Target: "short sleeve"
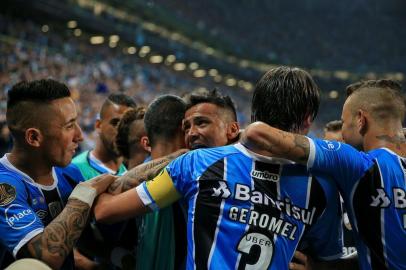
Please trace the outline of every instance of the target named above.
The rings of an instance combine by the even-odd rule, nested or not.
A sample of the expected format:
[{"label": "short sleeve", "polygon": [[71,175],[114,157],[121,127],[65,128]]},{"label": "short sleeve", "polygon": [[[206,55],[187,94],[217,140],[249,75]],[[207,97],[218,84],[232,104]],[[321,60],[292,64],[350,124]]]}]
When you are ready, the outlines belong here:
[{"label": "short sleeve", "polygon": [[0,235],[1,242],[13,255],[15,257],[19,250],[24,245],[37,235],[43,232],[44,227],[41,221],[29,204],[27,200],[28,196],[24,185],[21,181],[0,175]]},{"label": "short sleeve", "polygon": [[188,153],[172,161],[158,176],[151,180],[144,183],[136,188],[138,194],[144,204],[153,210],[164,208],[180,198],[188,196],[191,187],[190,183],[192,178],[191,172],[192,164],[192,159],[190,154]]},{"label": "short sleeve", "polygon": [[332,177],[341,188],[348,191],[353,185],[365,172],[373,163],[372,159],[369,155],[359,151],[347,144],[334,141],[330,141],[317,139],[310,139],[309,137],[310,151],[307,166],[313,172],[319,172],[327,174]]}]

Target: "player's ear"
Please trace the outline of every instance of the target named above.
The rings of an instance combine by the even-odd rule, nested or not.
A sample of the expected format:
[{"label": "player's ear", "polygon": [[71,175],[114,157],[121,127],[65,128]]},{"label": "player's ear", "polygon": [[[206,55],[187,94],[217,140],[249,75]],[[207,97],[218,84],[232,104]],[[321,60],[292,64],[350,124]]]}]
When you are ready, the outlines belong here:
[{"label": "player's ear", "polygon": [[140,140],[140,142],[144,150],[150,153],[151,152],[151,148],[149,140],[150,139],[146,136],[142,136]]},{"label": "player's ear", "polygon": [[304,120],[302,124],[302,129],[301,127],[302,131],[301,134],[306,134],[308,133],[313,121],[312,117],[311,115],[307,115]]},{"label": "player's ear", "polygon": [[95,122],[95,129],[99,134],[101,131],[101,120],[98,118]]},{"label": "player's ear", "polygon": [[43,142],[43,136],[41,132],[38,128],[28,128],[25,132],[25,140],[27,144],[33,147],[40,147],[42,142]]},{"label": "player's ear", "polygon": [[368,129],[368,122],[367,113],[363,110],[361,109],[357,111],[356,119],[356,123],[357,125],[358,131],[361,135],[365,135]]},{"label": "player's ear", "polygon": [[227,137],[229,142],[237,141],[238,139],[240,128],[239,123],[234,121],[234,122],[229,123],[227,127]]}]

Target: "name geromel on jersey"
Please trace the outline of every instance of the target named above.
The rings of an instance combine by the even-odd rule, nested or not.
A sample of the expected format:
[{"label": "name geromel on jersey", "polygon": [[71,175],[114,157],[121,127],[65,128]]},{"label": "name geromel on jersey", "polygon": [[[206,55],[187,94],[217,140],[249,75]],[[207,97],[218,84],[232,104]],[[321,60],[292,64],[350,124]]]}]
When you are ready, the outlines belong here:
[{"label": "name geromel on jersey", "polygon": [[[259,206],[258,211],[250,207],[231,206],[226,216],[227,216],[229,220],[241,223],[266,229],[273,233],[279,234],[292,240],[296,238],[295,233],[297,230],[297,226],[293,223],[281,218],[281,214],[292,218],[307,225],[312,225],[317,208],[305,209],[291,203],[289,199],[282,200],[277,200],[262,192],[257,190],[252,190],[251,187],[243,184],[237,183],[235,185],[234,194],[230,189],[226,181],[218,181],[218,187],[212,187],[212,197],[220,197],[223,199],[232,199],[239,202],[248,203]],[[270,213],[275,212],[266,207],[268,206],[274,210],[276,210],[277,215]]]}]

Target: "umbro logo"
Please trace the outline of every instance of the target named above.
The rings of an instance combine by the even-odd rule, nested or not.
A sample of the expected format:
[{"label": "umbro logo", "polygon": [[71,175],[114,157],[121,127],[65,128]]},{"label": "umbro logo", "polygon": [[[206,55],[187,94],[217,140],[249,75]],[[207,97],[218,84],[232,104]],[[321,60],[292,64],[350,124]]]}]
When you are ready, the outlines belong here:
[{"label": "umbro logo", "polygon": [[266,170],[262,171],[256,170],[255,169],[251,171],[251,175],[254,179],[255,178],[262,180],[275,182],[279,181],[280,177],[278,174],[272,173]]},{"label": "umbro logo", "polygon": [[47,211],[41,209],[41,210],[36,211],[37,216],[42,220],[47,216]]}]

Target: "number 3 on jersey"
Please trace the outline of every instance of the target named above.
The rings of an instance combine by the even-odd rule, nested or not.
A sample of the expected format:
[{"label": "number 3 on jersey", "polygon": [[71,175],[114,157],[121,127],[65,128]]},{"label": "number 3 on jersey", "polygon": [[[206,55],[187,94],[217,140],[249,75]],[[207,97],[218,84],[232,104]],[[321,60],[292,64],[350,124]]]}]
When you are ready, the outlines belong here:
[{"label": "number 3 on jersey", "polygon": [[[238,251],[242,253],[242,256],[246,256],[246,260],[241,260],[238,269],[252,270],[257,269],[268,269],[272,259],[273,253],[273,242],[265,235],[259,233],[253,232],[249,232],[243,236],[238,245]],[[251,250],[255,248],[259,250],[259,256],[252,253],[258,253]],[[252,262],[256,258],[258,258],[256,261]]]}]

